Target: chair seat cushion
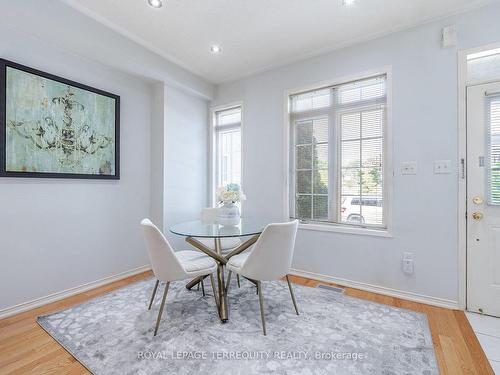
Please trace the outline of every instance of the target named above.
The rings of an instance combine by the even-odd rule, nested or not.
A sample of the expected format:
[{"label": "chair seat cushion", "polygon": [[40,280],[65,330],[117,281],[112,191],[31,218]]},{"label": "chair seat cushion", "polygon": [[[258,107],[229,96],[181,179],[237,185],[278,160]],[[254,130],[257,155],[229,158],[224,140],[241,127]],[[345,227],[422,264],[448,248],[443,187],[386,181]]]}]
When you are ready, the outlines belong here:
[{"label": "chair seat cushion", "polygon": [[246,261],[251,252],[245,252],[231,257],[227,264],[228,268],[234,271],[238,271],[243,265]]},{"label": "chair seat cushion", "polygon": [[[239,238],[235,237],[231,237],[227,238],[222,238],[221,241],[221,249],[223,250],[227,250],[232,249],[240,245],[241,244],[241,240]],[[207,247],[213,250],[215,249],[214,246],[214,239],[210,238],[198,238],[196,239]]]},{"label": "chair seat cushion", "polygon": [[217,266],[215,260],[197,251],[179,251],[174,253],[186,272],[196,272],[205,270],[209,271]]}]

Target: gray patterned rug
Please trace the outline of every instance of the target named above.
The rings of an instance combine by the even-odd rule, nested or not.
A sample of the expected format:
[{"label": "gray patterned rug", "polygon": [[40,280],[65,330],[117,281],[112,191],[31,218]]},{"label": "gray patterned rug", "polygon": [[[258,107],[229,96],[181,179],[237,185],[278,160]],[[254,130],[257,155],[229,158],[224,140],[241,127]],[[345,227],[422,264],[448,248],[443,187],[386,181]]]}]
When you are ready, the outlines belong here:
[{"label": "gray patterned rug", "polygon": [[350,297],[325,289],[294,286],[301,316],[295,315],[286,282],[271,282],[263,283],[266,310],[267,336],[262,336],[258,298],[251,283],[243,280],[239,290],[233,282],[230,292],[230,321],[221,325],[217,315],[213,296],[208,294],[204,298],[200,292],[186,290],[183,282],[172,283],[168,294],[166,306],[158,336],[153,337],[153,330],[163,287],[159,288],[156,304],[151,311],[146,311],[154,281],[147,279],[54,314],[38,317],[38,323],[93,374],[136,374],[140,375],[163,374],[287,374],[291,375],[336,374],[432,375],[439,374],[426,315]]}]

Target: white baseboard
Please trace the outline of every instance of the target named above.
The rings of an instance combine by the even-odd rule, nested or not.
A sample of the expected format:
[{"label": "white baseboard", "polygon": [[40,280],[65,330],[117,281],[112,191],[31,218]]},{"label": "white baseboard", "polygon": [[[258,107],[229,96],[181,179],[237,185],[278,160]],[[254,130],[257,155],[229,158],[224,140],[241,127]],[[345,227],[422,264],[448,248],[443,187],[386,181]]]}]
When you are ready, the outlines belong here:
[{"label": "white baseboard", "polygon": [[101,286],[107,284],[144,272],[151,270],[151,265],[146,265],[126,271],[91,282],[59,292],[54,293],[47,296],[42,297],[0,310],[0,319],[6,318],[13,315],[26,311],[75,295]]},{"label": "white baseboard", "polygon": [[458,301],[449,300],[395,289],[345,279],[296,269],[291,269],[289,274],[325,282],[329,282],[366,291],[403,299],[411,301],[450,309],[461,310]]}]

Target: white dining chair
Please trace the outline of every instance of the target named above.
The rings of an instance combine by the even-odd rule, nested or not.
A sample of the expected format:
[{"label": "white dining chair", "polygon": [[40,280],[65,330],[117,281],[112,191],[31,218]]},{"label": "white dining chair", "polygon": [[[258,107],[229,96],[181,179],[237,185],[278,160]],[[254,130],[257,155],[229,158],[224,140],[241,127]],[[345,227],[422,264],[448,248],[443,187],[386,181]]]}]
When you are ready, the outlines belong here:
[{"label": "white dining chair", "polygon": [[251,251],[236,255],[230,258],[226,266],[229,271],[228,280],[226,290],[228,292],[232,272],[238,274],[247,279],[256,285],[259,298],[262,326],[264,335],[266,335],[266,329],[264,311],[264,303],[261,285],[261,281],[266,281],[279,280],[286,277],[292,301],[297,315],[299,315],[299,313],[293,290],[288,275],[291,266],[298,224],[298,220],[285,223],[275,223],[267,225]]},{"label": "white dining chair", "polygon": [[148,310],[151,310],[160,281],[166,283],[154,332],[155,337],[158,331],[169,287],[171,282],[175,281],[195,278],[201,276],[210,276],[214,296],[217,305],[217,300],[215,291],[213,274],[217,269],[217,265],[213,259],[197,251],[181,251],[175,252],[160,230],[148,219],[142,219],[141,224],[148,253],[156,280]]}]

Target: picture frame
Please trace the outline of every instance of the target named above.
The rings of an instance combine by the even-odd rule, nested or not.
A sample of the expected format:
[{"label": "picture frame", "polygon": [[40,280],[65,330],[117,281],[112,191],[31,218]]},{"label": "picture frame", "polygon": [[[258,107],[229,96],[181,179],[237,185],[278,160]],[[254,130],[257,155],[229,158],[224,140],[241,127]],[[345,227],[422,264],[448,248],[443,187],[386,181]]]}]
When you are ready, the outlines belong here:
[{"label": "picture frame", "polygon": [[10,61],[0,58],[0,177],[43,178],[88,179],[120,180],[120,96],[86,85]]}]

